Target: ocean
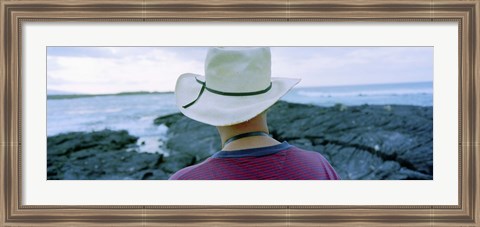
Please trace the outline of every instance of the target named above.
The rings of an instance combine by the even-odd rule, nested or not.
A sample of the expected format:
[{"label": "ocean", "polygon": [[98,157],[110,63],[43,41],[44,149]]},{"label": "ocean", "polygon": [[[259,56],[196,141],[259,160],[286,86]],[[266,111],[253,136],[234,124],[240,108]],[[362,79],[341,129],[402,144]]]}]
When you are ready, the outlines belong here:
[{"label": "ocean", "polygon": [[[168,128],[163,125],[157,126],[153,124],[153,120],[160,116],[179,112],[175,104],[173,93],[162,93],[158,94],[143,94],[121,95],[95,96],[77,98],[47,99],[47,136],[52,136],[62,133],[78,131],[94,131],[106,129],[119,130],[126,130],[131,134],[138,137],[139,151],[144,152],[158,152],[166,155],[164,144]],[[293,88],[282,100],[295,103],[312,104],[322,106],[332,106],[339,103],[347,106],[368,104],[373,105],[389,105],[393,104],[427,106],[433,106],[433,82],[417,82],[413,83],[360,85],[348,86],[314,87]]]}]

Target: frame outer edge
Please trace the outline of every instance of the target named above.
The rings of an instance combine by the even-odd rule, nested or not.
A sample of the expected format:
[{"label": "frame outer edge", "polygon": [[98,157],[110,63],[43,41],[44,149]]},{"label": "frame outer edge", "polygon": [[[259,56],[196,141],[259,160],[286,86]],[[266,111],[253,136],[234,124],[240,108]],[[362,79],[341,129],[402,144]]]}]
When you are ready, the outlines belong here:
[{"label": "frame outer edge", "polygon": [[[479,224],[480,211],[478,206],[480,199],[479,181],[474,178],[480,176],[480,169],[478,165],[480,162],[480,157],[479,153],[480,143],[478,131],[480,128],[478,105],[476,103],[480,96],[480,92],[478,89],[480,85],[479,79],[480,73],[477,61],[480,59],[479,38],[480,36],[478,27],[479,25],[479,16],[480,9],[478,0],[466,1],[474,4],[472,15],[473,21],[469,21],[468,23],[472,23],[467,27],[470,33],[471,40],[467,42],[474,46],[471,49],[474,53],[467,56],[469,60],[465,59],[462,63],[469,61],[474,61],[466,65],[469,66],[469,74],[464,76],[470,77],[472,83],[469,87],[469,93],[463,93],[471,96],[468,98],[464,97],[465,103],[469,107],[470,114],[464,115],[469,117],[473,122],[469,121],[463,121],[468,122],[472,125],[463,125],[464,128],[473,130],[465,134],[472,134],[465,138],[473,139],[473,141],[465,141],[468,143],[464,147],[465,151],[470,153],[469,155],[465,155],[464,157],[470,157],[465,164],[470,167],[464,170],[471,170],[464,173],[470,177],[463,177],[463,180],[470,180],[470,182],[464,184],[471,187],[465,188],[463,192],[468,193],[468,192],[472,193],[468,196],[464,195],[464,199],[470,199],[470,201],[463,200],[463,208],[467,210],[469,215],[473,215],[471,222],[464,222],[463,225]],[[0,205],[3,205],[0,208],[0,225],[5,224],[6,218],[6,214],[10,213],[6,209],[14,208],[17,209],[19,204],[15,204],[17,202],[15,198],[8,199],[6,194],[8,188],[15,189],[16,185],[11,187],[6,185],[6,180],[8,179],[10,183],[15,183],[15,178],[9,178],[8,172],[2,170],[10,170],[14,172],[9,176],[14,177],[15,167],[6,165],[9,160],[12,161],[16,160],[15,151],[18,152],[20,148],[12,146],[14,144],[5,144],[5,143],[14,141],[5,141],[9,134],[1,134],[4,133],[15,133],[10,135],[12,140],[19,135],[18,132],[21,132],[21,129],[16,130],[9,130],[5,127],[5,124],[9,124],[14,127],[21,125],[21,121],[18,125],[13,125],[15,118],[18,122],[17,114],[11,113],[10,119],[7,119],[7,111],[13,112],[15,110],[6,108],[8,104],[12,105],[20,102],[14,102],[15,97],[10,97],[12,100],[6,100],[8,97],[6,93],[8,89],[11,94],[15,94],[16,88],[5,89],[7,85],[7,76],[5,67],[7,62],[7,54],[11,57],[18,57],[18,53],[10,53],[16,49],[11,50],[7,53],[7,34],[4,32],[9,28],[15,33],[16,26],[10,27],[13,25],[19,25],[14,21],[10,21],[10,25],[6,24],[8,20],[5,9],[5,1],[0,1],[0,25],[1,23],[0,30],[2,35],[0,37],[0,55],[5,58],[0,60],[0,108],[3,108],[0,112],[0,125],[2,125],[2,129],[0,129],[0,137],[2,144],[0,150],[0,176],[0,183],[2,183],[0,190]],[[23,226],[26,223],[31,224],[36,220],[30,219],[23,219],[18,224]],[[91,226],[91,222],[86,222],[82,219],[78,219],[74,222],[78,225],[81,223]],[[434,217],[432,224],[445,225],[454,223],[445,222],[440,220],[436,223]],[[16,39],[12,39],[10,44],[12,44],[10,48],[18,47],[19,44]],[[15,75],[20,76],[18,71],[14,74],[16,68],[12,67],[10,70],[10,75]],[[147,223],[148,226],[155,225],[151,223]],[[7,204],[9,201],[15,203],[13,204]],[[114,224],[112,223],[104,222],[103,224]],[[469,78],[462,78],[462,80],[465,84],[464,80]],[[370,221],[370,225],[376,225]],[[7,120],[12,120],[9,122],[3,122]],[[10,85],[15,84],[10,81]],[[12,152],[7,155],[7,151]],[[466,47],[472,47],[467,45],[465,42]],[[16,164],[16,161],[10,164]],[[11,193],[15,194],[15,190]],[[287,223],[291,223],[289,219]],[[343,222],[339,222],[341,226]],[[423,222],[419,224],[427,224]],[[12,61],[16,61],[14,58]],[[10,160],[8,158],[10,154]],[[450,221],[454,221],[452,218]],[[323,224],[329,224],[327,222]]]},{"label": "frame outer edge", "polygon": [[5,19],[5,14],[4,16],[5,8],[4,1],[0,1],[0,226],[5,224],[6,211],[8,208],[5,200],[7,196],[6,191],[7,186],[5,180],[5,175],[7,174],[6,167],[6,144],[3,142],[6,142],[5,138],[6,128],[4,127],[5,123],[5,114],[6,110],[4,101],[5,97],[6,80],[5,65],[6,67],[5,46],[5,25],[4,27]]},{"label": "frame outer edge", "polygon": [[479,123],[479,106],[478,101],[480,96],[479,91],[479,63],[478,61],[480,52],[479,43],[479,1],[475,1],[464,19],[464,28],[462,40],[462,48],[465,52],[461,54],[463,59],[462,66],[462,90],[462,102],[461,102],[464,119],[462,119],[462,131],[466,132],[461,141],[463,157],[462,164],[463,174],[462,179],[464,182],[460,192],[462,196],[461,200],[462,208],[470,219],[471,223],[478,226],[480,213],[478,207],[480,200],[479,182],[478,177],[480,176],[479,167],[480,162],[478,153],[480,146],[478,138]]},{"label": "frame outer edge", "polygon": [[[7,41],[4,39],[5,33],[5,29],[4,22],[5,24],[4,13],[5,9],[4,8],[4,2],[0,0],[0,57],[1,55],[0,62],[0,110],[2,110],[0,113],[0,125],[3,126],[5,125],[5,110],[6,110],[4,101],[5,97],[6,76],[5,69],[6,64],[5,51],[5,47],[4,43]],[[5,127],[1,127],[0,130],[0,146],[3,146],[6,141],[5,136]]]},{"label": "frame outer edge", "polygon": [[472,98],[474,98],[474,103],[476,103],[476,109],[473,110],[472,116],[475,120],[475,124],[472,133],[474,134],[473,141],[476,145],[473,151],[474,156],[474,160],[470,160],[474,166],[472,172],[475,175],[472,177],[475,182],[472,182],[473,186],[473,191],[472,196],[474,197],[472,200],[473,218],[474,223],[480,226],[480,179],[479,181],[480,175],[480,109],[479,105],[480,99],[480,36],[480,1],[477,0],[475,3],[474,13],[475,11],[474,20],[474,26],[472,26],[475,30],[475,40],[473,40],[473,45],[475,45],[474,51],[475,51],[473,66],[472,79],[474,80],[474,93]]}]

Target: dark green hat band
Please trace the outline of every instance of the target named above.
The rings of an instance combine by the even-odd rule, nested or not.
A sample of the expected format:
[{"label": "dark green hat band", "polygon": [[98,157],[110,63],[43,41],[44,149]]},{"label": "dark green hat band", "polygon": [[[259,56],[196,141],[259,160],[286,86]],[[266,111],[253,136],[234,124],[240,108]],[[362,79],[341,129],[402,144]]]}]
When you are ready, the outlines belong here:
[{"label": "dark green hat band", "polygon": [[196,99],[189,103],[181,107],[186,108],[187,108],[194,104],[201,96],[203,94],[204,90],[207,90],[215,94],[227,96],[249,96],[262,94],[267,92],[271,89],[272,85],[271,81],[270,84],[266,89],[264,89],[259,91],[249,92],[225,92],[212,89],[207,87],[205,82],[198,80],[198,78],[195,78],[198,83],[202,84],[202,87]]}]

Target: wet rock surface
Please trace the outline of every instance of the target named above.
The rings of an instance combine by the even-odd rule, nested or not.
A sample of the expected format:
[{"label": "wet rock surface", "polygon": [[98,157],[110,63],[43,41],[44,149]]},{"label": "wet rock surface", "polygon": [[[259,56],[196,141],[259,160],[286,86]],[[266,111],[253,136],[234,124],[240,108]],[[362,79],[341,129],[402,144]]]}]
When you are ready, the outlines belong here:
[{"label": "wet rock surface", "polygon": [[64,179],[67,180],[90,180],[97,179],[101,180],[152,179],[163,179],[168,178],[168,174],[161,169],[160,165],[163,161],[163,155],[159,154],[143,153],[136,152],[134,149],[137,138],[128,134],[125,130],[121,131],[104,130],[93,132],[76,132],[61,134],[47,138],[47,179],[52,180]]},{"label": "wet rock surface", "polygon": [[[324,155],[331,163],[343,179],[432,179],[433,169],[433,130],[432,107],[409,106],[403,105],[373,105],[349,106],[337,105],[333,107],[320,107],[286,103],[282,102],[272,108],[269,117],[272,132],[279,140],[286,140],[302,148],[317,151]],[[291,122],[290,127],[281,127],[283,122]]]},{"label": "wet rock surface", "polygon": [[[397,105],[375,105],[345,106],[340,104],[330,107],[278,102],[268,112],[269,129],[274,138],[280,141],[284,141],[301,148],[318,152],[325,156],[343,179],[433,179],[433,134],[432,107]],[[159,117],[153,122],[158,125],[163,124],[168,127],[166,147],[170,154],[167,158],[160,154],[135,152],[135,143],[137,138],[129,135],[127,131],[116,131],[106,130],[95,132],[74,132],[48,137],[48,179],[167,179],[173,173],[180,169],[203,161],[221,148],[219,136],[215,127],[196,122],[178,113]]]},{"label": "wet rock surface", "polygon": [[[325,156],[343,179],[432,179],[433,171],[433,132],[432,107],[411,106],[403,105],[374,105],[346,106],[339,104],[332,107],[321,107],[313,105],[296,104],[284,102],[278,102],[268,112],[268,121],[270,132],[277,140],[284,141],[301,148],[318,152]],[[215,127],[199,123],[184,117],[180,114],[175,114],[157,121],[158,125],[166,122],[170,122],[167,146],[177,159],[177,166],[187,166],[202,161],[220,149],[220,141]],[[174,123],[166,119],[177,119]]]}]

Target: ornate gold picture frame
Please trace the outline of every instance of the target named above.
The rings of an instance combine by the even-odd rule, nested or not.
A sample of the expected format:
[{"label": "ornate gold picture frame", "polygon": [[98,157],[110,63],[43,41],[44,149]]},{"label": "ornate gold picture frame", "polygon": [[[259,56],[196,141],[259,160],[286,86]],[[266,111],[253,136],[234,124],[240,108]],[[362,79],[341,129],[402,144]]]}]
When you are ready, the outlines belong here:
[{"label": "ornate gold picture frame", "polygon": [[[64,1],[42,0],[1,0],[0,5],[0,126],[0,183],[0,226],[7,226],[98,226],[209,226],[213,225],[266,226],[323,226],[365,225],[370,226],[476,226],[480,225],[480,193],[479,182],[480,170],[479,137],[478,130],[480,126],[478,104],[480,96],[479,88],[480,64],[479,20],[480,0],[456,0],[434,1],[430,0],[408,1],[347,0],[343,1],[276,1],[272,0],[252,1],[200,1],[185,0],[177,1],[145,0],[141,1],[107,0],[100,1],[86,0]],[[202,23],[206,21],[251,22],[353,22],[361,21],[372,22],[457,22],[459,29],[458,59],[459,101],[459,166],[458,205],[438,205],[401,206],[392,204],[387,206],[365,205],[320,206],[294,205],[256,205],[246,206],[242,205],[150,206],[128,206],[108,205],[96,206],[26,205],[22,204],[22,177],[21,173],[22,147],[28,141],[22,141],[22,37],[22,24],[32,21],[47,22],[59,21],[92,22],[170,22],[185,21]]]}]

